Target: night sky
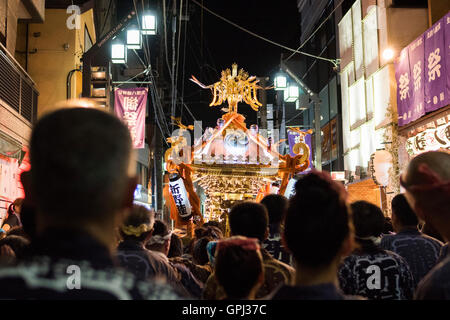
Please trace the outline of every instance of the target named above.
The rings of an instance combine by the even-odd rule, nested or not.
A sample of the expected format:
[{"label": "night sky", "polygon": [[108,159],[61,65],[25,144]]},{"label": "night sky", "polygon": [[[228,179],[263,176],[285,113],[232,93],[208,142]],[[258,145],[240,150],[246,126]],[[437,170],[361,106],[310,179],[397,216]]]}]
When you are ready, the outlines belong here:
[{"label": "night sky", "polygon": [[[280,57],[282,53],[287,56],[289,52],[255,37],[223,21],[203,10],[203,34],[201,29],[202,13],[200,7],[190,1],[190,20],[188,24],[186,50],[186,60],[184,74],[184,99],[196,118],[203,121],[203,129],[207,126],[215,126],[216,121],[223,113],[220,107],[209,107],[212,97],[211,91],[202,89],[188,79],[193,75],[207,86],[219,80],[221,71],[230,67],[234,61],[251,75],[262,77],[267,75],[273,82],[273,77],[279,67]],[[204,5],[218,14],[251,31],[276,42],[292,48],[297,48],[299,44],[300,32],[300,18],[295,0],[266,1],[250,0],[230,0],[224,1],[204,0]],[[256,112],[244,104],[240,104],[238,111],[246,116],[248,125],[256,122]],[[183,70],[182,63],[183,52],[181,51],[179,66],[179,89],[181,91]],[[183,122],[192,123],[192,118],[183,111]],[[268,103],[273,103],[274,90],[268,96]],[[201,48],[201,41],[203,37],[203,55]],[[180,45],[182,51],[183,49],[183,36]],[[181,109],[177,108],[177,117]]]}]

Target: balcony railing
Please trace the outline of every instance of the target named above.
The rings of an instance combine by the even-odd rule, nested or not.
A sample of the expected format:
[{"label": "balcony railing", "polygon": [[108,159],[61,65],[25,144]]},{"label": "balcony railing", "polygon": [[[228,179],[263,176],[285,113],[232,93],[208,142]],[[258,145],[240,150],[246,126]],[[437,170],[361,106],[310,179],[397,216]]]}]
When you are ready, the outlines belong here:
[{"label": "balcony railing", "polygon": [[10,54],[3,45],[0,44],[0,98],[27,120],[31,123],[35,122],[37,118],[37,107],[39,94],[33,81],[29,76]]}]

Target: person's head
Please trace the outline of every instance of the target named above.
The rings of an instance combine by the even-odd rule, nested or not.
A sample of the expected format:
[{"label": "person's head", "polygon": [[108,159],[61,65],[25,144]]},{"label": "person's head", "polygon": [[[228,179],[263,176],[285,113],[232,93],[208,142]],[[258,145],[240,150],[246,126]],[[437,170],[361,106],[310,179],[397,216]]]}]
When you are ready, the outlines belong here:
[{"label": "person's head", "polygon": [[281,195],[275,194],[271,194],[266,196],[261,200],[261,204],[265,206],[268,212],[270,232],[273,233],[278,233],[286,211],[288,204],[287,198]]},{"label": "person's head", "polygon": [[394,230],[392,220],[389,216],[386,216],[385,218],[383,230],[382,234],[389,234],[393,232],[394,232]]},{"label": "person's head", "polygon": [[136,186],[135,169],[132,159],[131,139],[128,128],[116,117],[109,113],[94,109],[82,108],[74,108],[55,111],[42,117],[37,123],[32,131],[30,150],[31,173],[22,178],[27,200],[36,206],[36,218],[38,233],[42,233],[46,228],[74,228],[87,230],[105,242],[110,242],[114,237],[114,229],[120,225],[123,212],[132,207],[134,191]]},{"label": "person's head", "polygon": [[210,241],[214,241],[214,239],[210,237],[204,237],[196,241],[193,250],[193,262],[196,264],[200,265],[204,265],[208,263],[209,259],[207,250],[207,246]]},{"label": "person's head", "polygon": [[29,237],[24,230],[22,226],[16,226],[12,228],[5,234],[8,236],[13,236],[11,235],[18,236],[26,238],[30,238]]},{"label": "person's head", "polygon": [[167,256],[170,248],[171,240],[171,236],[172,234],[167,226],[163,221],[159,220],[155,220],[152,235],[146,244],[146,248],[153,251],[157,251],[162,253]]},{"label": "person's head", "polygon": [[251,238],[256,238],[261,241],[264,241],[268,235],[268,214],[266,208],[262,205],[258,203],[249,201],[245,201],[237,204],[232,207],[229,216],[229,223],[231,234],[235,236],[243,236]]},{"label": "person's head", "polygon": [[170,246],[169,251],[167,255],[169,258],[176,257],[181,257],[183,254],[183,244],[181,239],[174,233],[171,234]]},{"label": "person's head", "polygon": [[336,270],[342,256],[349,254],[353,248],[353,231],[350,210],[346,202],[347,193],[342,185],[332,180],[328,173],[313,171],[300,179],[295,185],[296,193],[289,201],[289,206],[286,214],[283,238],[286,246],[291,252],[296,262],[297,268],[312,270],[319,270],[333,266]]},{"label": "person's head", "polygon": [[208,228],[206,227],[212,226],[218,228],[222,233],[223,235],[224,231],[223,229],[222,231],[222,224],[220,222],[216,221],[209,221],[205,223],[204,222],[203,227],[204,227]]},{"label": "person's head", "polygon": [[16,198],[13,203],[10,204],[7,211],[8,211],[8,215],[14,214],[15,213],[19,215],[20,215],[21,211],[22,204],[24,199],[22,198]]},{"label": "person's head", "polygon": [[21,259],[24,257],[26,248],[27,248],[30,243],[30,241],[24,237],[15,235],[8,235],[8,236],[0,240],[0,247],[6,245],[10,247],[13,251],[17,259]]},{"label": "person's head", "polygon": [[383,213],[379,207],[373,204],[366,201],[357,201],[351,204],[351,209],[353,217],[353,222],[355,231],[355,235],[357,239],[367,239],[373,237],[379,237],[382,233],[384,228],[385,220]]},{"label": "person's head", "polygon": [[137,241],[143,244],[148,240],[152,233],[154,222],[154,212],[141,205],[134,205],[124,220],[123,224],[120,227],[120,236],[124,241],[131,240]]},{"label": "person's head", "polygon": [[409,203],[419,219],[433,226],[446,240],[450,240],[450,153],[441,151],[424,152],[411,160],[406,171],[401,177],[401,184],[406,190],[405,195]]},{"label": "person's head", "polygon": [[252,299],[257,290],[264,280],[264,275],[262,258],[258,241],[256,238],[251,239],[239,236],[221,240],[216,244],[215,273],[218,282],[223,288],[228,299]]},{"label": "person's head", "polygon": [[401,228],[408,227],[417,227],[419,221],[415,213],[410,206],[404,194],[398,194],[393,198],[391,203],[392,211],[392,222],[394,229],[398,232]]}]

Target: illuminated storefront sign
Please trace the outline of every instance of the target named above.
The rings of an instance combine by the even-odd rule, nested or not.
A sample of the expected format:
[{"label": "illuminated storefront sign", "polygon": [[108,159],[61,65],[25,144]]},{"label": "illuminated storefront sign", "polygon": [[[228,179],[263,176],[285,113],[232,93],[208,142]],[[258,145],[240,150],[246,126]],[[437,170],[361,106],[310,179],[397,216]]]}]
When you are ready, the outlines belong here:
[{"label": "illuminated storefront sign", "polygon": [[423,131],[407,139],[406,146],[407,153],[411,155],[416,155],[428,151],[433,151],[441,149],[441,148],[446,149],[450,148],[450,123],[439,126],[436,128],[430,128]]}]

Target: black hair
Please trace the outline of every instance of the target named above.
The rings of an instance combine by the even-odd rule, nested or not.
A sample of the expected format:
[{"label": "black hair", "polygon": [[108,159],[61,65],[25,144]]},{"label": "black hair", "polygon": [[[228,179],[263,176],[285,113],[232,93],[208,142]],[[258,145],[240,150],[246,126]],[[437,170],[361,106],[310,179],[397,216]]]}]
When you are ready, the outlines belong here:
[{"label": "black hair", "polygon": [[216,250],[215,269],[215,275],[219,284],[223,287],[228,299],[246,299],[253,288],[257,285],[259,278],[263,272],[263,265],[261,257],[256,250],[246,250],[241,247],[236,245],[237,246],[229,246]]},{"label": "black hair", "polygon": [[279,231],[281,222],[282,222],[286,212],[288,204],[288,199],[282,195],[275,194],[271,194],[266,196],[261,200],[261,204],[265,206],[268,212],[270,232],[273,233],[278,233]]},{"label": "black hair", "polygon": [[205,223],[204,222],[203,227],[207,227],[206,228],[210,226],[217,227],[222,233],[223,235],[224,231],[222,228],[222,224],[220,222],[216,221],[209,221]]},{"label": "black hair", "polygon": [[353,217],[353,222],[355,229],[355,235],[360,238],[371,237],[377,237],[381,235],[383,231],[385,222],[385,218],[381,209],[377,206],[373,204],[366,201],[357,201],[351,204],[351,208]]},{"label": "black hair", "polygon": [[15,235],[8,235],[8,236],[0,240],[0,247],[4,245],[7,245],[11,247],[15,254],[17,259],[22,259],[25,255],[26,250],[30,243],[30,241],[24,237]]},{"label": "black hair", "polygon": [[[123,223],[124,226],[129,226],[138,227],[143,224],[147,225],[151,228],[153,227],[154,219],[154,212],[141,205],[137,205],[135,204],[126,217]],[[123,240],[136,240],[140,242],[144,242],[148,237],[152,231],[151,230],[144,232],[138,236],[134,235],[127,235],[124,231],[120,229],[120,235]]]},{"label": "black hair", "polygon": [[43,116],[36,124],[32,133],[30,146],[31,178],[31,186],[39,211],[46,216],[47,221],[59,221],[76,226],[82,224],[95,222],[100,223],[111,219],[111,214],[122,208],[124,201],[124,195],[128,185],[128,171],[131,155],[131,139],[129,131],[125,124],[112,114],[100,110],[84,108],[72,108],[59,110]]},{"label": "black hair", "polygon": [[324,173],[320,172],[315,172],[306,175],[299,180],[295,185],[296,193],[290,200],[285,220],[284,237],[287,247],[292,253],[297,263],[312,268],[325,266],[332,262],[340,250],[345,239],[349,236],[351,229],[351,219],[349,210],[346,201],[346,192],[343,186],[337,183]]},{"label": "black hair", "polygon": [[193,250],[193,262],[196,264],[200,265],[204,265],[208,263],[209,259],[207,251],[207,245],[210,241],[214,241],[214,239],[210,237],[204,237],[196,241]]},{"label": "black hair", "polygon": [[256,238],[263,242],[264,240],[268,226],[268,214],[266,208],[262,205],[258,203],[249,201],[245,201],[237,204],[232,207],[229,216],[229,224],[232,235],[237,236],[243,236],[251,238]]},{"label": "black hair", "polygon": [[7,236],[9,236],[11,235],[23,237],[28,239],[29,238],[25,231],[24,230],[22,226],[15,226],[13,227],[6,232]]},{"label": "black hair", "polygon": [[[165,237],[166,236],[170,233],[170,231],[167,225],[163,221],[159,220],[155,220],[153,227],[152,237],[155,236]],[[157,248],[161,248],[164,244],[160,243],[151,243],[151,237],[150,240],[145,246],[147,249],[152,250]]]},{"label": "black hair", "polygon": [[160,220],[155,220],[153,227],[153,235],[158,235],[163,237],[168,235],[169,233],[170,232],[168,227],[167,224]]},{"label": "black hair", "polygon": [[181,257],[183,254],[183,244],[181,239],[174,233],[172,233],[171,237],[171,241],[169,250],[168,255],[169,258],[176,257]]},{"label": "black hair", "polygon": [[412,209],[407,201],[406,197],[402,194],[398,194],[393,198],[391,203],[392,209],[392,215],[395,215],[396,219],[399,221],[402,226],[418,226],[418,219],[415,213]]}]

